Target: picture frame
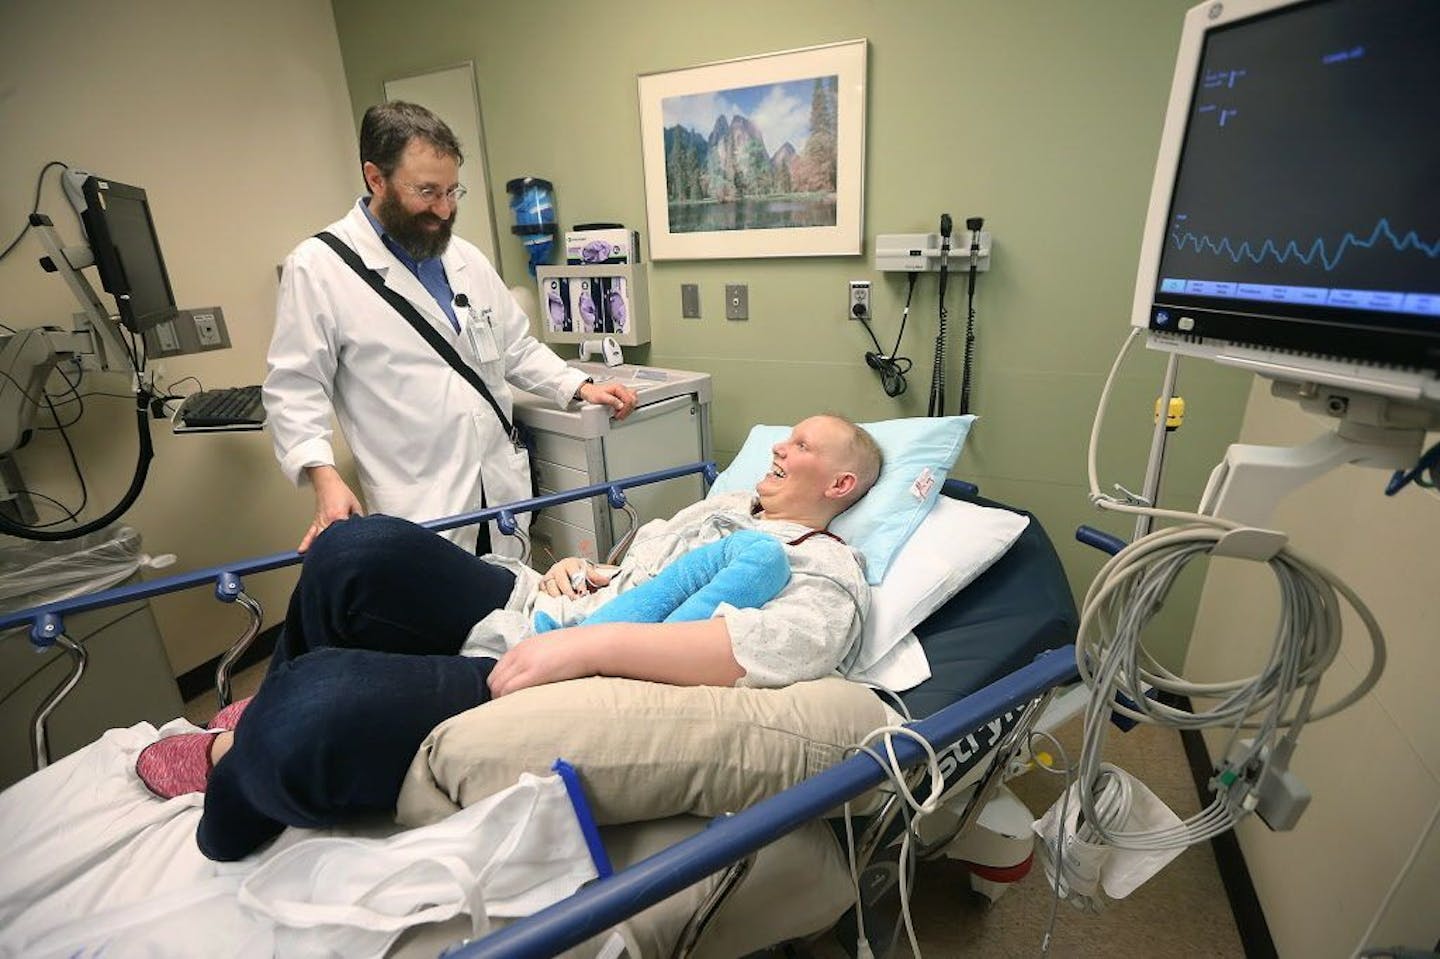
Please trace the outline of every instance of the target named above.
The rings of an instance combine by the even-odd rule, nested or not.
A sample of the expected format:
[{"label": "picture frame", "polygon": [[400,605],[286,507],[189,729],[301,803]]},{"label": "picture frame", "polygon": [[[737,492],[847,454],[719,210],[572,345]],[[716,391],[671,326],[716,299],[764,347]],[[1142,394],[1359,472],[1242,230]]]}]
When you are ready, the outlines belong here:
[{"label": "picture frame", "polygon": [[863,224],[867,40],[859,39],[639,75],[638,86],[650,255],[653,260],[801,256],[857,255],[863,252]]}]

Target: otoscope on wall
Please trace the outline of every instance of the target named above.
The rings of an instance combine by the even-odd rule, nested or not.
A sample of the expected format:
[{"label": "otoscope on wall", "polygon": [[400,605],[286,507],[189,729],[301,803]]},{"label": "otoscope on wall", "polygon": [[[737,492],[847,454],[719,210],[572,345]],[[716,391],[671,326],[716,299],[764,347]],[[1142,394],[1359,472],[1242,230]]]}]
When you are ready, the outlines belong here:
[{"label": "otoscope on wall", "polygon": [[938,328],[936,338],[931,390],[927,416],[942,416],[944,404],[945,348],[947,333],[947,314],[945,299],[948,280],[948,259],[951,246],[952,218],[948,213],[940,215],[940,239]]},{"label": "otoscope on wall", "polygon": [[968,313],[965,340],[959,413],[963,416],[969,412],[969,406],[974,346],[974,326],[975,316],[974,299],[980,256],[980,239],[984,221],[983,217],[971,217],[966,219],[966,227],[970,234],[967,300]]}]

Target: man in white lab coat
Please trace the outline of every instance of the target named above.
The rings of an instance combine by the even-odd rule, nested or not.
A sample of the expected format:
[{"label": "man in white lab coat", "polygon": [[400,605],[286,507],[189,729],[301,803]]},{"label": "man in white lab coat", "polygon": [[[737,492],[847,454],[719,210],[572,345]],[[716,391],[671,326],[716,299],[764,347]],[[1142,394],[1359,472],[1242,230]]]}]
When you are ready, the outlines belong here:
[{"label": "man in white lab coat", "polygon": [[[357,273],[320,239],[308,238],[291,253],[284,266],[263,394],[278,460],[288,478],[315,490],[316,517],[298,546],[302,553],[330,523],[365,511],[336,469],[330,440],[332,410],[354,454],[368,511],[422,521],[528,498],[532,493],[526,452],[507,433],[495,408]],[[345,217],[327,228],[395,293],[403,297],[481,379],[506,419],[513,419],[511,384],[564,406],[579,401],[610,405],[617,419],[634,409],[635,393],[616,383],[595,384],[530,335],[526,318],[487,259],[476,247],[451,233],[464,188],[458,184],[461,149],[449,127],[422,106],[395,101],[369,108],[360,130],[360,159],[368,192]],[[519,553],[512,540],[482,529],[480,547]],[[467,550],[477,548],[475,525],[445,534]]]}]

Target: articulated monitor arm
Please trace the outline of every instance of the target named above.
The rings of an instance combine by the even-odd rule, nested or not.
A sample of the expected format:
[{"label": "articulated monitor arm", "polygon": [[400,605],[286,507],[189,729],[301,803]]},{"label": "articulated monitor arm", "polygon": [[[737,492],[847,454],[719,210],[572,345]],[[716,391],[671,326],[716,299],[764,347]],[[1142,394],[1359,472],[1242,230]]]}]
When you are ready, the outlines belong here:
[{"label": "articulated monitor arm", "polygon": [[120,338],[117,321],[111,318],[94,289],[80,271],[94,262],[92,252],[87,245],[62,246],[50,217],[35,212],[29,216],[30,225],[39,237],[48,254],[39,261],[47,272],[58,273],[67,284],[81,307],[84,329],[78,330],[76,334],[90,337],[90,343],[83,353],[93,353],[100,368],[107,371],[134,374],[135,368],[129,352]]},{"label": "articulated monitor arm", "polygon": [[[120,517],[134,503],[143,487],[153,453],[148,414],[150,391],[141,383],[131,354],[120,337],[118,324],[103,307],[96,292],[80,271],[94,261],[89,246],[63,247],[49,217],[35,212],[29,219],[48,255],[39,261],[46,271],[61,274],[82,308],[78,330],[68,331],[47,327],[17,331],[0,345],[0,402],[0,460],[23,442],[44,393],[45,381],[61,359],[74,356],[93,357],[94,366],[106,371],[129,374],[135,391],[135,414],[138,443],[137,460],[130,486],[114,507],[98,518],[67,529],[51,530],[14,521],[0,514],[0,534],[50,542],[72,539],[103,528]],[[15,494],[0,476],[0,502]]]},{"label": "articulated monitor arm", "polygon": [[43,397],[47,379],[60,360],[91,351],[89,337],[83,334],[45,327],[20,330],[0,341],[0,408],[0,455],[8,454],[25,443],[39,404]]},{"label": "articulated monitor arm", "polygon": [[58,362],[74,356],[92,357],[93,364],[106,371],[134,374],[132,358],[120,338],[117,324],[103,307],[97,293],[80,271],[94,261],[87,245],[63,246],[48,215],[31,214],[30,223],[48,253],[40,262],[45,271],[60,274],[81,306],[79,328],[73,332],[50,326],[21,330],[0,341],[0,456],[10,453],[24,442],[44,393],[45,382]]}]

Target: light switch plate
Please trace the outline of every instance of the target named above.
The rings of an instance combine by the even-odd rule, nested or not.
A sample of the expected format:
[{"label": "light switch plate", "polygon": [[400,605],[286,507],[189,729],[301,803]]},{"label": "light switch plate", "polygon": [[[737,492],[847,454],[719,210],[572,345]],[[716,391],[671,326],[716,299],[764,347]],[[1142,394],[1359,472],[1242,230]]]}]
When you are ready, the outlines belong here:
[{"label": "light switch plate", "polygon": [[701,319],[701,309],[698,284],[687,283],[681,285],[682,313],[682,318],[691,319]]},{"label": "light switch plate", "polygon": [[726,284],[726,319],[731,320],[748,320],[748,284]]},{"label": "light switch plate", "polygon": [[168,355],[180,352],[180,344],[172,321],[167,320],[154,326],[156,337],[160,346],[159,355]]}]

